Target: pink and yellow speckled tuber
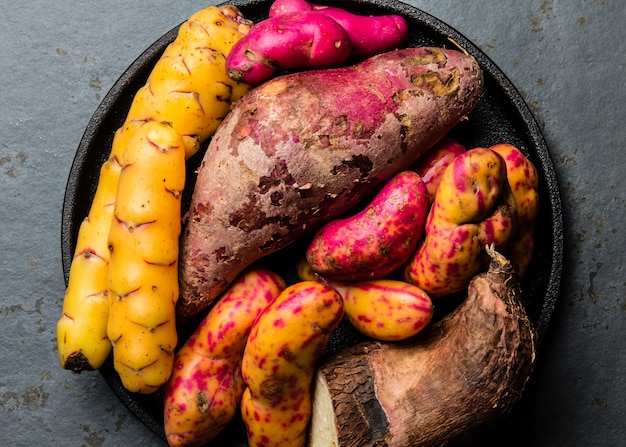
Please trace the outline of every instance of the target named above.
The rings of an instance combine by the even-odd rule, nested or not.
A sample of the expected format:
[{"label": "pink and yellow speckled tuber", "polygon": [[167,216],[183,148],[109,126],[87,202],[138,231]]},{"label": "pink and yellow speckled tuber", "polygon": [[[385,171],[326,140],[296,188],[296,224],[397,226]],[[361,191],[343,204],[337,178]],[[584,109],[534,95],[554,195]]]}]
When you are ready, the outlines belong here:
[{"label": "pink and yellow speckled tuber", "polygon": [[376,279],[356,282],[349,285],[342,294],[344,305],[345,313],[352,325],[361,333],[375,340],[388,341],[396,341],[405,340],[417,334],[428,325],[432,318],[434,309],[432,301],[428,295],[421,289],[406,282],[390,279]]},{"label": "pink and yellow speckled tuber", "polygon": [[525,276],[531,261],[535,243],[535,227],[539,207],[538,174],[535,166],[518,148],[510,144],[502,143],[489,148],[504,157],[506,165],[508,182],[515,198],[518,215],[518,224],[515,234],[512,239],[511,244],[506,253],[516,271],[521,277]]},{"label": "pink and yellow speckled tuber", "polygon": [[429,202],[426,186],[419,175],[412,171],[403,171],[391,178],[365,208],[357,214],[328,222],[316,233],[306,252],[307,261],[312,270],[328,278],[353,281],[383,277],[401,266],[414,250],[423,233]]},{"label": "pink and yellow speckled tuber", "polygon": [[108,159],[101,165],[97,188],[87,216],[81,223],[69,275],[69,281],[64,298],[62,313],[57,324],[58,355],[61,367],[76,372],[101,368],[113,348],[107,336],[107,325],[109,310],[108,293],[109,253],[107,240],[112,221],[118,183],[125,150],[130,140],[147,121],[168,122],[183,138],[187,159],[195,154],[206,139],[210,137],[234,103],[249,90],[250,86],[235,82],[226,75],[225,59],[233,44],[247,32],[251,24],[235,6],[220,6],[210,6],[195,12],[180,26],[176,38],[165,50],[151,71],[146,82],[134,95],[123,124],[114,134]]},{"label": "pink and yellow speckled tuber", "polygon": [[242,373],[247,386],[241,401],[241,412],[247,431],[249,447],[300,447],[305,446],[308,422],[311,414],[312,390],[312,379],[316,369],[318,360],[331,334],[343,317],[343,307],[341,297],[334,289],[315,281],[302,281],[287,287],[263,312],[255,322],[249,335],[243,358]]},{"label": "pink and yellow speckled tuber", "polygon": [[166,438],[170,446],[202,446],[218,435],[235,416],[245,385],[240,371],[246,339],[254,320],[285,287],[285,281],[278,275],[265,269],[253,268],[243,273],[209,312],[187,341],[179,350],[176,355],[173,373],[165,388],[164,401],[164,427]]},{"label": "pink and yellow speckled tuber", "polygon": [[444,172],[426,223],[425,237],[410,260],[405,270],[405,279],[424,290],[433,298],[465,289],[474,275],[480,272],[485,265],[486,256],[484,248],[487,244],[494,244],[499,249],[507,243],[514,232],[517,221],[517,211],[515,199],[507,181],[507,172],[504,158],[488,148],[474,148],[456,157]]},{"label": "pink and yellow speckled tuber", "polygon": [[415,335],[425,328],[432,319],[434,308],[432,301],[424,291],[404,281],[386,278],[358,281],[340,281],[327,278],[313,271],[303,256],[297,263],[297,273],[299,278],[304,281],[317,281],[332,287],[342,296],[345,314],[354,328],[362,334],[373,339],[383,341],[398,341],[407,339]]}]

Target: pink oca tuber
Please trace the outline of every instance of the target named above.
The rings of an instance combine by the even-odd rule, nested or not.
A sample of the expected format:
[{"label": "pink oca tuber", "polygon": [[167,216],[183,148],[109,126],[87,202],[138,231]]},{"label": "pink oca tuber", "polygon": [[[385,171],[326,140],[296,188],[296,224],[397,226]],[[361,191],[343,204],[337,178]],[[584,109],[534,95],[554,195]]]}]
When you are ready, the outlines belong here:
[{"label": "pink oca tuber", "polygon": [[267,19],[254,25],[247,34],[234,45],[226,60],[226,69],[229,77],[236,81],[252,85],[257,85],[271,78],[281,69],[288,70],[292,69],[337,67],[346,61],[351,51],[351,41],[345,29],[330,17],[311,11],[298,11]]},{"label": "pink oca tuber", "polygon": [[310,3],[305,0],[277,0],[270,6],[270,18],[297,11],[314,11],[325,15],[333,19],[347,31],[351,42],[351,56],[353,60],[361,60],[375,55],[402,47],[408,38],[409,31],[407,21],[401,15],[358,15],[341,8]]}]

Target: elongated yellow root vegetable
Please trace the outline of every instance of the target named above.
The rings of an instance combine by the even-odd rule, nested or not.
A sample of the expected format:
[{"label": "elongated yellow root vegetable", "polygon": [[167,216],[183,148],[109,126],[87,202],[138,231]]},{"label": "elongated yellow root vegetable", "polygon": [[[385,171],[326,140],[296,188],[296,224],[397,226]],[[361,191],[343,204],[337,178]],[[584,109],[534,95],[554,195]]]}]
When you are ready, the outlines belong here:
[{"label": "elongated yellow root vegetable", "polygon": [[249,90],[249,86],[234,81],[225,74],[225,58],[236,41],[246,34],[251,25],[234,6],[217,7],[213,6],[199,11],[180,27],[177,37],[168,47],[153,69],[145,85],[137,92],[124,123],[115,134],[109,158],[101,168],[98,186],[88,215],[81,225],[64,300],[62,314],[57,325],[58,356],[62,367],[76,372],[98,369],[110,354],[111,346],[106,334],[108,313],[107,282],[109,255],[107,243],[124,150],[137,129],[146,121],[155,120],[169,122],[183,137],[188,158],[196,153],[201,143],[213,133],[234,102]]},{"label": "elongated yellow root vegetable", "polygon": [[184,139],[188,158],[197,152],[201,143],[213,134],[222,120],[230,110],[231,104],[243,96],[251,88],[246,84],[237,82],[228,77],[225,66],[226,57],[235,43],[248,32],[252,23],[244,19],[239,10],[232,6],[206,8],[195,13],[180,28],[177,38],[164,52],[151,73],[145,85],[136,93],[128,115],[134,119],[164,121],[171,123]]},{"label": "elongated yellow root vegetable", "polygon": [[113,345],[114,365],[126,389],[133,392],[147,393],[155,391],[170,378],[177,339],[175,316],[175,304],[178,298],[178,242],[181,229],[181,199],[185,181],[185,150],[182,138],[169,124],[150,121],[139,128],[126,149],[118,186],[113,219],[109,236],[110,257],[108,281],[110,306],[107,333]]}]

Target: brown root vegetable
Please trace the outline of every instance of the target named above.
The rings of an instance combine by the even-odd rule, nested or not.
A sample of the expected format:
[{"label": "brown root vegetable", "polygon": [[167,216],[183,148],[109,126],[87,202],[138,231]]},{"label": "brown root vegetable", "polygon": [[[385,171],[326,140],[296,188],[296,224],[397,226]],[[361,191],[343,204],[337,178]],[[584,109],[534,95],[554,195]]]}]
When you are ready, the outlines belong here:
[{"label": "brown root vegetable", "polygon": [[483,81],[481,69],[473,58],[459,51],[423,47],[395,51],[378,55],[352,67],[307,71],[275,78],[254,89],[238,102],[213,137],[199,169],[184,233],[180,268],[181,286],[178,315],[184,319],[201,311],[225,290],[240,271],[256,260],[286,246],[347,210],[375,192],[391,177],[407,167],[444,136],[473,110],[482,93]]},{"label": "brown root vegetable", "polygon": [[490,248],[492,260],[488,271],[475,277],[470,284],[467,297],[455,310],[438,322],[428,327],[415,338],[405,343],[366,342],[340,352],[321,365],[317,377],[308,447],[351,446],[425,447],[449,445],[466,439],[491,426],[507,415],[520,398],[534,367],[536,338],[534,326],[528,317],[522,303],[518,279],[508,260]]}]

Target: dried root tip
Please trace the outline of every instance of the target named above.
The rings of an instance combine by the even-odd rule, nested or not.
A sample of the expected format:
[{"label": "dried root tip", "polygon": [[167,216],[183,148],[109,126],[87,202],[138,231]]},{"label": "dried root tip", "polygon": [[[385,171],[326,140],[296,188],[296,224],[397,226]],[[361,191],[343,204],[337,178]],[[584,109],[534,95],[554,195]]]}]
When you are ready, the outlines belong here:
[{"label": "dried root tip", "polygon": [[496,262],[501,268],[505,268],[510,265],[510,261],[503,255],[496,250],[494,244],[486,245],[485,250],[492,260],[492,262]]},{"label": "dried root tip", "polygon": [[494,244],[490,244],[485,246],[485,250],[491,259],[489,267],[489,270],[493,272],[497,271],[501,273],[509,274],[513,275],[516,273],[509,259],[508,259],[502,254],[496,250]]},{"label": "dried root tip", "polygon": [[64,369],[70,370],[74,373],[79,373],[83,371],[94,371],[95,369],[90,363],[87,357],[83,354],[82,349],[78,351],[73,353],[68,356],[64,366]]}]

